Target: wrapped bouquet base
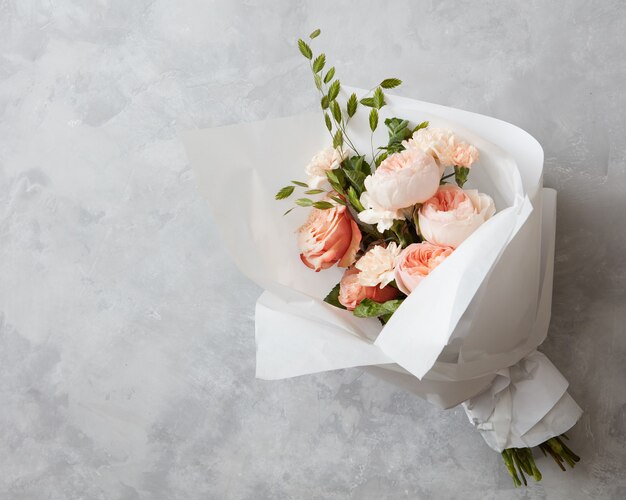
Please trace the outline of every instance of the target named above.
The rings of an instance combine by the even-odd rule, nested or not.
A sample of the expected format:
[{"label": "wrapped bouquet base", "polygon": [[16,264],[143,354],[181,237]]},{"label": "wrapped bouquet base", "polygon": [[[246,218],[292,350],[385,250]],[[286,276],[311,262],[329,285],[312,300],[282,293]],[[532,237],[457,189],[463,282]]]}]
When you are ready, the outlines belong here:
[{"label": "wrapped bouquet base", "polygon": [[[202,193],[206,198],[227,245],[241,271],[266,290],[256,304],[257,378],[278,379],[358,366],[445,409],[462,404],[469,419],[491,448],[501,453],[517,484],[522,473],[541,478],[527,449],[539,445],[557,461],[573,464],[576,458],[558,437],[574,425],[582,411],[567,392],[568,383],[546,356],[536,351],[547,335],[550,318],[554,255],[556,192],[542,187],[543,152],[536,140],[519,128],[496,119],[456,109],[399,97],[387,96],[379,119],[398,117],[416,124],[428,121],[431,126],[451,129],[480,150],[480,167],[474,167],[467,185],[491,194],[498,210],[422,281],[383,323],[375,318],[361,318],[325,303],[324,298],[340,280],[344,271],[335,267],[316,274],[300,263],[294,233],[305,222],[307,213],[297,210],[284,217],[284,207],[272,199],[285,180],[302,178],[302,166],[328,144],[328,133],[317,113],[186,133],[184,141]],[[367,124],[353,126],[353,147],[369,151],[372,140]],[[352,93],[366,95],[360,89],[342,89],[346,97]],[[379,140],[380,129],[372,137]]]}]

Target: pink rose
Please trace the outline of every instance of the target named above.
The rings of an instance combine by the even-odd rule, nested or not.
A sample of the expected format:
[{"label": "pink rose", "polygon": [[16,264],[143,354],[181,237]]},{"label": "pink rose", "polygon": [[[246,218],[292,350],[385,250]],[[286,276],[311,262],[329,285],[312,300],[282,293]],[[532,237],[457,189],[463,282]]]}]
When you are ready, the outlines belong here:
[{"label": "pink rose", "polygon": [[398,288],[407,295],[417,287],[422,280],[426,276],[453,252],[453,248],[438,246],[427,242],[412,244],[405,248],[400,255],[395,270],[395,278]]},{"label": "pink rose", "polygon": [[338,300],[345,307],[350,311],[354,310],[363,299],[367,298],[380,303],[397,298],[399,294],[398,290],[391,286],[386,286],[382,288],[378,286],[364,286],[359,283],[359,277],[360,271],[353,267],[346,270],[340,282],[340,288]]},{"label": "pink rose", "polygon": [[386,210],[395,210],[408,207],[426,201],[436,192],[441,176],[440,170],[432,156],[425,153],[419,149],[408,149],[398,153],[392,154],[382,162],[373,175],[368,176],[364,182],[365,187],[373,205]]},{"label": "pink rose", "polygon": [[361,232],[345,206],[335,206],[334,208],[323,210],[313,208],[306,223],[298,231],[298,245],[301,251],[301,260],[308,267],[317,271],[328,268],[338,263],[339,267],[347,267],[354,263],[356,255],[359,249],[361,240]]},{"label": "pink rose", "polygon": [[495,213],[495,206],[492,198],[475,190],[464,190],[454,185],[442,185],[435,195],[424,203],[419,211],[419,225],[421,234],[428,242],[438,245],[456,248],[480,226]]}]

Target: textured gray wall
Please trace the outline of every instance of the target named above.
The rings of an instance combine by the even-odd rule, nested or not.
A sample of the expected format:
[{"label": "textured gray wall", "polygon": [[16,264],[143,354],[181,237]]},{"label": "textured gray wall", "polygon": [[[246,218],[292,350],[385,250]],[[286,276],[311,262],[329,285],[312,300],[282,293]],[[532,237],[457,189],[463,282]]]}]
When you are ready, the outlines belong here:
[{"label": "textured gray wall", "polygon": [[[623,1],[343,2],[152,0],[50,1],[0,0],[0,497],[4,499],[101,499],[456,498],[626,498],[626,121],[625,7]],[[344,82],[366,87],[390,75],[405,79],[401,94],[495,116],[523,127],[539,139],[546,152],[546,184],[560,190],[554,307],[551,333],[543,349],[570,380],[572,394],[587,412],[570,435],[584,462],[565,474],[541,457],[545,480],[524,491],[514,490],[498,455],[486,447],[459,409],[442,412],[355,369],[277,382],[254,380],[253,307],[260,290],[239,274],[223,247],[201,199],[177,134],[183,130],[291,114],[315,108],[315,96],[306,65],[296,49],[295,40],[318,26],[324,31],[318,45],[327,51]]]}]

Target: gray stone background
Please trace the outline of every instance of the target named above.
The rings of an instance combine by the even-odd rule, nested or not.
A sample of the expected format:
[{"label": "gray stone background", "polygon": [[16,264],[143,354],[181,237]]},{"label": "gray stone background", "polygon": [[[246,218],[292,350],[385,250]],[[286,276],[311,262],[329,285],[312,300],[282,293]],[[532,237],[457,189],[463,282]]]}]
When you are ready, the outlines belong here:
[{"label": "gray stone background", "polygon": [[[153,0],[50,1],[0,0],[0,497],[4,499],[269,499],[626,498],[626,158],[625,87],[626,7],[622,1],[344,2]],[[537,137],[545,149],[546,184],[559,190],[558,231],[553,319],[550,336],[542,348],[571,382],[571,393],[586,412],[571,434],[573,447],[584,457],[581,464],[565,474],[541,457],[544,481],[525,490],[514,490],[497,454],[486,447],[461,410],[440,411],[355,369],[275,382],[254,380],[253,308],[260,290],[239,273],[220,242],[177,135],[181,131],[292,114],[315,108],[316,98],[307,68],[294,41],[319,26],[323,31],[316,48],[325,50],[345,83],[367,87],[391,75],[405,80],[399,94],[491,115],[519,125]]]}]

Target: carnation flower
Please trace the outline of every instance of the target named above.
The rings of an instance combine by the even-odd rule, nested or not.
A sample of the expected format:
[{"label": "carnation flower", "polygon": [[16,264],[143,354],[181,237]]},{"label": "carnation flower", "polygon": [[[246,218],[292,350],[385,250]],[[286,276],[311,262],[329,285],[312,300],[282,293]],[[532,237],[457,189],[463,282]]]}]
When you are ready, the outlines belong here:
[{"label": "carnation flower", "polygon": [[471,168],[472,164],[478,160],[479,156],[479,152],[474,146],[462,141],[456,136],[451,131],[439,128],[423,128],[416,131],[410,139],[403,141],[403,146],[408,149],[418,149],[431,156],[436,160],[442,172],[446,168],[452,166],[457,166]]},{"label": "carnation flower", "polygon": [[365,190],[360,197],[360,201],[365,210],[358,213],[358,217],[363,223],[376,225],[379,232],[383,232],[391,228],[395,220],[404,218],[403,211],[401,210],[388,210],[381,207],[374,202]]},{"label": "carnation flower", "polygon": [[387,246],[377,245],[372,248],[363,255],[354,266],[361,271],[358,276],[359,283],[364,286],[377,286],[384,287],[394,280],[394,270],[397,259],[402,249],[394,242],[390,242]]},{"label": "carnation flower", "polygon": [[330,186],[327,179],[326,172],[330,170],[338,168],[342,162],[347,156],[347,154],[331,147],[329,147],[316,154],[305,168],[305,171],[308,176],[307,184],[311,189],[329,188]]}]

